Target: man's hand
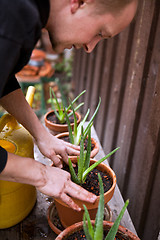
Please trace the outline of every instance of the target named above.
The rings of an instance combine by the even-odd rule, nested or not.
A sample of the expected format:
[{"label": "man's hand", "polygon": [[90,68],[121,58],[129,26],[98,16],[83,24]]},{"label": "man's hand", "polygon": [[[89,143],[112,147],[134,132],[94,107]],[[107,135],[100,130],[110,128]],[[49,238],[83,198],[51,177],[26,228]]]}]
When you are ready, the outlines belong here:
[{"label": "man's hand", "polygon": [[30,133],[34,138],[42,154],[49,158],[53,161],[54,165],[61,168],[62,164],[60,160],[61,159],[56,156],[56,154],[61,156],[63,161],[67,162],[68,164],[68,155],[79,155],[80,153],[80,148],[69,143],[67,143],[57,138],[47,131],[45,127],[43,126],[34,112],[27,102],[25,98],[21,89],[18,89],[8,94],[2,98],[0,100],[1,105],[11,114],[16,118],[18,122],[22,124]]},{"label": "man's hand", "polygon": [[63,161],[67,164],[68,164],[68,155],[80,155],[80,147],[78,146],[73,145],[57,138],[51,134],[47,131],[46,130],[46,134],[42,138],[37,141],[36,142],[42,154],[51,159],[56,167],[62,168],[62,163],[60,159],[57,155],[60,155]]},{"label": "man's hand", "polygon": [[46,195],[50,196],[54,198],[58,198],[75,210],[80,211],[80,207],[75,204],[71,198],[72,197],[83,200],[93,203],[97,198],[96,196],[71,181],[70,174],[62,169],[55,167],[47,166],[31,158],[27,158],[23,157],[10,153],[8,153],[8,158],[6,166],[0,175],[0,180],[11,181],[16,182],[33,185],[41,192]]},{"label": "man's hand", "polygon": [[78,185],[72,182],[69,173],[61,169],[55,167],[45,166],[45,171],[44,175],[47,177],[44,186],[37,187],[38,190],[44,194],[60,199],[65,203],[75,210],[79,211],[82,209],[72,200],[71,196],[72,197],[85,201],[87,201],[93,203],[94,203],[97,198],[95,195],[87,191]]}]

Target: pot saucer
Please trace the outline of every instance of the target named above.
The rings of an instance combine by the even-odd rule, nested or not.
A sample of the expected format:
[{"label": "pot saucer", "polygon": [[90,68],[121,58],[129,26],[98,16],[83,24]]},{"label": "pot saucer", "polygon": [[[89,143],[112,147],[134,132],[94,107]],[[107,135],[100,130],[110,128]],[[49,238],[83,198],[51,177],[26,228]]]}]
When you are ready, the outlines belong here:
[{"label": "pot saucer", "polygon": [[[47,215],[48,223],[50,227],[57,235],[59,234],[65,229],[61,223],[61,222],[59,218],[56,207],[54,202],[52,202],[48,209]],[[107,221],[111,221],[112,219],[112,213],[110,208],[106,203],[104,210],[104,220]]]}]

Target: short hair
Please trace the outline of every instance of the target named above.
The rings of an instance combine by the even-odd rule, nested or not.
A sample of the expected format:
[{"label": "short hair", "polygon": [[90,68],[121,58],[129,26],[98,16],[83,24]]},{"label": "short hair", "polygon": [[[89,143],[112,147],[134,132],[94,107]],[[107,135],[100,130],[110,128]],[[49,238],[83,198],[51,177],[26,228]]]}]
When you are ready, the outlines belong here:
[{"label": "short hair", "polygon": [[122,8],[124,8],[129,4],[135,0],[97,0],[94,2],[98,3],[96,4],[100,6],[99,7],[97,10],[98,12],[103,14],[104,13],[107,11],[107,12],[111,12],[116,14],[117,13],[122,12],[120,11],[124,9]]}]

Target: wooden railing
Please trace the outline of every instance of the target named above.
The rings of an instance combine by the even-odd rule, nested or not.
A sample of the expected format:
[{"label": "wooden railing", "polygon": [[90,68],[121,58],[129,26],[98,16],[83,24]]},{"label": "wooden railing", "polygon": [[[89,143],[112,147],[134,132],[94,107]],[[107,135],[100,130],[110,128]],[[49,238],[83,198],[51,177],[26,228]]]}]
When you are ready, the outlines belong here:
[{"label": "wooden railing", "polygon": [[99,96],[103,99],[97,116],[94,123],[95,128],[104,150],[107,153],[114,148],[119,146],[120,150],[115,155],[115,157],[110,159],[110,164],[116,173],[120,189],[124,199],[130,198],[129,211],[139,236],[144,240],[151,240],[157,239],[160,227],[160,142],[160,0],[141,0],[139,4],[138,12],[134,20],[128,28],[113,39],[105,40],[100,43],[90,55],[81,50],[76,51],[74,56],[73,85],[75,89],[75,96],[85,88],[87,91],[81,101],[86,102],[81,112],[85,113],[89,107],[91,110],[91,116],[98,102]]}]

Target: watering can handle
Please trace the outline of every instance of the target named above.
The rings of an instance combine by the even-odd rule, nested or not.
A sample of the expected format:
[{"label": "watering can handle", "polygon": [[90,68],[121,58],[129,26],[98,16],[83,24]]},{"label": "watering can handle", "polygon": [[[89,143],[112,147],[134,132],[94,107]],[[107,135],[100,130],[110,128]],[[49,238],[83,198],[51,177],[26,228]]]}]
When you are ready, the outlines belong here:
[{"label": "watering can handle", "polygon": [[29,86],[26,94],[26,99],[30,106],[32,107],[33,99],[34,99],[35,87],[33,86]]},{"label": "watering can handle", "polygon": [[[15,118],[11,115],[7,113],[8,114],[4,114],[0,119],[0,132],[2,131],[6,124],[8,126],[10,130],[9,133],[15,129],[20,127],[19,126],[19,125]],[[34,99],[35,87],[31,86],[29,86],[27,91],[26,98],[26,99],[31,107],[32,107],[33,99]]]}]

